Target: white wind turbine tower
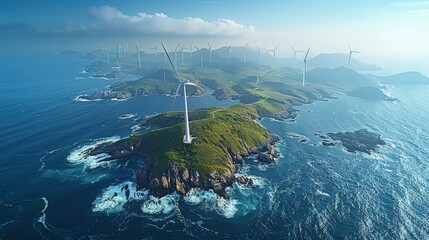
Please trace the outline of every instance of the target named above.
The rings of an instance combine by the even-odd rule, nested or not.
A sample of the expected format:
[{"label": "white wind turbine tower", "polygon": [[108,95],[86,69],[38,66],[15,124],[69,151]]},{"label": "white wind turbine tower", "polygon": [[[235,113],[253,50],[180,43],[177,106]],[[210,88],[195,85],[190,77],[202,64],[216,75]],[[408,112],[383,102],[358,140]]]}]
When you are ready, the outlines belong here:
[{"label": "white wind turbine tower", "polygon": [[351,45],[348,45],[349,49],[349,53],[348,56],[349,54],[348,61],[348,69],[350,66],[351,58],[353,53],[361,53],[357,51],[353,51],[350,46]]},{"label": "white wind turbine tower", "polygon": [[182,81],[178,73],[176,68],[171,59],[164,45],[162,44],[165,54],[166,54],[173,69],[177,78],[178,78],[179,82],[178,89],[177,87],[175,98],[176,98],[181,86],[182,83],[183,85],[184,91],[184,95],[185,115],[184,113],[185,121],[185,134],[183,138],[183,142],[186,144],[191,144],[193,139],[193,138],[190,134],[189,122],[188,113],[187,99],[186,86],[197,86],[197,85],[188,81]]},{"label": "white wind turbine tower", "polygon": [[120,69],[121,69],[120,63],[119,52],[119,44],[117,44],[116,54],[117,60],[117,68]]},{"label": "white wind turbine tower", "polygon": [[152,47],[150,48],[155,50],[155,58],[157,61],[158,57],[158,45],[154,46],[156,47]]},{"label": "white wind turbine tower", "polygon": [[294,65],[295,67],[296,59],[296,53],[301,52],[305,52],[305,50],[295,50],[291,45],[291,47],[294,52]]},{"label": "white wind turbine tower", "polygon": [[207,40],[209,55],[209,62],[211,63],[212,62],[212,58],[211,51],[212,48],[209,42]]},{"label": "white wind turbine tower", "polygon": [[188,49],[187,48],[183,46],[182,45],[180,52],[181,50],[181,64],[184,65],[184,50]]},{"label": "white wind turbine tower", "polygon": [[194,45],[194,41],[192,41],[190,45],[190,48],[189,48],[191,52],[190,53],[191,59],[193,56],[193,51],[192,50]]},{"label": "white wind turbine tower", "polygon": [[248,46],[249,42],[247,42],[243,49],[244,50],[243,55],[243,63],[246,63],[246,49]]},{"label": "white wind turbine tower", "polygon": [[203,54],[201,50],[200,51],[200,47],[199,49],[196,45],[194,45],[195,49],[200,52],[200,67],[203,68]]},{"label": "white wind turbine tower", "polygon": [[179,44],[178,42],[177,45],[174,51],[174,65],[177,66],[177,51],[180,45]]},{"label": "white wind turbine tower", "polygon": [[303,61],[304,65],[303,66],[303,80],[302,84],[304,88],[305,85],[306,69],[306,65],[307,59],[310,49],[309,47]]},{"label": "white wind turbine tower", "polygon": [[229,65],[230,61],[230,56],[231,50],[230,52],[231,46],[231,44],[227,49],[222,52],[226,52],[227,56],[227,62]]},{"label": "white wind turbine tower", "polygon": [[111,63],[110,62],[109,56],[110,52],[106,51],[106,57],[107,63]]},{"label": "white wind turbine tower", "polygon": [[141,60],[140,55],[140,51],[137,45],[138,44],[135,44],[136,50],[137,48],[137,53],[139,65],[140,68],[142,68]]}]

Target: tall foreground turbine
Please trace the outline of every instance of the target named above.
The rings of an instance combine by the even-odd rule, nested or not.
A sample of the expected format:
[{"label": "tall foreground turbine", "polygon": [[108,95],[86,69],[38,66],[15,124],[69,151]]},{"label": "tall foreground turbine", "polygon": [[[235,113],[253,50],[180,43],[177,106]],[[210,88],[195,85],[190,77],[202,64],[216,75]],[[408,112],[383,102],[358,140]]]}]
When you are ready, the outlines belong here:
[{"label": "tall foreground turbine", "polygon": [[306,70],[306,65],[307,59],[310,49],[309,47],[303,61],[304,64],[303,69],[303,81],[302,83],[304,88],[305,84]]},{"label": "tall foreground turbine", "polygon": [[183,81],[181,80],[176,68],[171,59],[164,45],[162,44],[164,51],[167,56],[172,67],[175,73],[175,74],[179,81],[179,83],[178,87],[176,91],[175,98],[176,98],[181,86],[181,84],[183,84],[184,92],[185,115],[184,114],[185,120],[185,134],[183,138],[183,142],[186,144],[191,144],[193,139],[193,138],[190,134],[189,122],[188,113],[187,99],[186,86],[197,86],[197,85],[188,81]]},{"label": "tall foreground turbine", "polygon": [[351,59],[353,53],[361,53],[357,51],[352,51],[351,47],[349,46],[351,45],[348,45],[349,49],[349,53],[348,64],[348,69],[350,67],[350,63]]}]

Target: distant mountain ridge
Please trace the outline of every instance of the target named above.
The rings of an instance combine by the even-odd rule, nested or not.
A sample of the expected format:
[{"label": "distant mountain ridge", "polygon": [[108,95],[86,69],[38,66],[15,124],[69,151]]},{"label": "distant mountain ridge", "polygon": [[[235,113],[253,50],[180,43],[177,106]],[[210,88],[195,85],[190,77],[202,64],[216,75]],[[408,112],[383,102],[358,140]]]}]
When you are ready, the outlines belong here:
[{"label": "distant mountain ridge", "polygon": [[421,73],[419,72],[413,71],[409,71],[411,72],[405,72],[389,76],[384,77],[380,77],[380,79],[381,83],[385,84],[389,84],[396,85],[394,84],[409,85],[425,85],[429,84],[429,78]]}]

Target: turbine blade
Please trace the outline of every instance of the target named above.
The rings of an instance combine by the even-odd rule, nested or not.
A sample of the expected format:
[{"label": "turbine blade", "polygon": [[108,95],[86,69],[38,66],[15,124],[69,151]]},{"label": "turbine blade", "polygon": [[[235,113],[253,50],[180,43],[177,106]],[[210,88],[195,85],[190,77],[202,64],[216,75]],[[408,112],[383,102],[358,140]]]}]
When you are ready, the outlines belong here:
[{"label": "turbine blade", "polygon": [[305,56],[304,60],[307,60],[308,55],[310,50],[310,49],[309,47]]},{"label": "turbine blade", "polygon": [[166,55],[167,56],[170,63],[176,75],[176,76],[181,83],[180,75],[179,77],[179,75],[176,69],[176,68],[173,63],[163,43],[162,42],[162,46]]},{"label": "turbine blade", "polygon": [[172,107],[173,108],[177,97],[178,95],[178,93],[180,89],[182,83],[180,81],[179,84],[175,93],[175,95]]},{"label": "turbine blade", "polygon": [[349,51],[352,52],[352,50],[349,44],[348,45]]},{"label": "turbine blade", "polygon": [[292,50],[296,53],[297,52],[291,45]]},{"label": "turbine blade", "polygon": [[349,68],[351,60],[352,54],[352,52],[350,52],[348,62],[348,68]]},{"label": "turbine blade", "polygon": [[140,51],[136,43],[135,46],[138,52]]}]

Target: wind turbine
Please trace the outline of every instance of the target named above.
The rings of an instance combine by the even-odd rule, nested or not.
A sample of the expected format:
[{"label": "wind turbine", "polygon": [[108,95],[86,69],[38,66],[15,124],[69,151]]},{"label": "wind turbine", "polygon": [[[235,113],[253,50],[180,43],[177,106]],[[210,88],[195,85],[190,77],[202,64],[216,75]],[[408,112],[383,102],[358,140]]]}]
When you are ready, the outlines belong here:
[{"label": "wind turbine", "polygon": [[348,56],[349,54],[348,63],[348,68],[349,68],[351,60],[352,54],[355,53],[361,53],[357,51],[353,51],[350,46],[351,45],[348,45],[349,49],[349,53]]},{"label": "wind turbine", "polygon": [[190,48],[189,48],[191,52],[190,53],[191,59],[193,56],[193,50],[192,52],[194,41],[192,41],[190,45]]},{"label": "wind turbine", "polygon": [[212,58],[211,51],[212,48],[209,42],[207,41],[209,53],[209,62],[211,63],[212,62]]},{"label": "wind turbine", "polygon": [[141,60],[140,55],[140,51],[136,43],[135,46],[137,50],[137,54],[139,63],[139,67],[142,68]]},{"label": "wind turbine", "polygon": [[248,46],[249,42],[247,42],[243,49],[244,50],[243,55],[243,63],[247,62],[246,61],[246,49]]},{"label": "wind turbine", "polygon": [[116,54],[117,60],[117,65],[118,69],[121,69],[119,55],[119,44],[117,44]]},{"label": "wind turbine", "polygon": [[157,61],[158,57],[158,45],[154,46],[156,47],[152,47],[150,48],[155,50],[155,58]]},{"label": "wind turbine", "polygon": [[176,67],[177,65],[177,51],[180,45],[179,44],[178,42],[177,45],[174,51],[174,63]]},{"label": "wind turbine", "polygon": [[305,52],[305,50],[295,50],[291,45],[291,47],[294,52],[294,64],[295,66],[296,58],[296,53],[301,52]]},{"label": "wind turbine", "polygon": [[309,47],[303,61],[304,64],[303,69],[303,81],[302,83],[304,88],[305,84],[306,70],[306,65],[307,59],[310,49]]},{"label": "wind turbine", "polygon": [[275,60],[276,58],[276,52],[278,47],[278,43],[275,48],[272,49],[267,51],[268,52],[269,51],[273,52],[273,56]]},{"label": "wind turbine", "polygon": [[180,51],[181,51],[181,64],[184,65],[184,50],[188,49],[187,48],[183,46],[182,47]]},{"label": "wind turbine", "polygon": [[201,50],[200,51],[200,47],[199,49],[196,45],[194,45],[195,49],[200,52],[200,67],[203,68],[203,54]]},{"label": "wind turbine", "polygon": [[231,50],[230,52],[231,46],[231,44],[227,49],[222,52],[226,52],[227,56],[227,62],[229,65],[230,61],[230,56]]},{"label": "wind turbine", "polygon": [[175,98],[176,99],[178,93],[182,83],[183,85],[184,91],[184,95],[185,115],[184,113],[185,121],[185,134],[183,138],[183,142],[186,144],[191,144],[193,139],[193,138],[190,134],[189,121],[188,114],[187,97],[186,90],[186,86],[197,86],[197,85],[188,81],[182,81],[180,77],[175,66],[172,61],[164,45],[162,44],[165,54],[166,54],[173,69],[177,78],[178,78],[179,82],[178,89],[177,87]]}]

